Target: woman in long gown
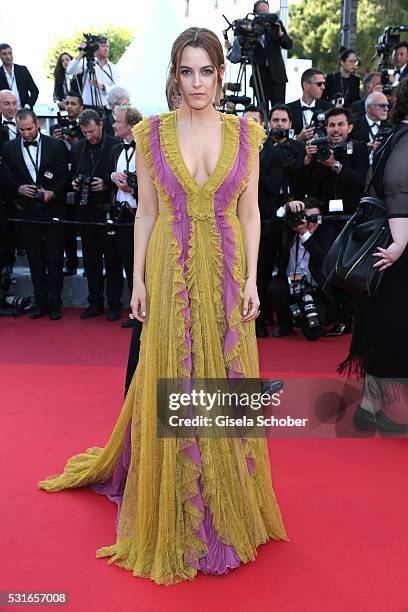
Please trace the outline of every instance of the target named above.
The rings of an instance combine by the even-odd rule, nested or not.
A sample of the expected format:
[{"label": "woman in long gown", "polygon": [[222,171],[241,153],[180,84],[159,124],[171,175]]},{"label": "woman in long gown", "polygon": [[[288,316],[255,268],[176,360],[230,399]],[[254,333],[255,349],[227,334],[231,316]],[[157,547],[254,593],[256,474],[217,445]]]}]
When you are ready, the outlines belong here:
[{"label": "woman in long gown", "polygon": [[109,556],[111,562],[157,582],[169,584],[194,577],[198,571],[220,574],[256,558],[257,547],[270,539],[287,540],[272,486],[267,445],[265,438],[158,438],[156,420],[157,379],[183,379],[260,377],[254,323],[259,304],[256,288],[256,264],[260,222],[257,203],[258,155],[265,132],[253,121],[218,113],[213,106],[220,94],[223,71],[223,51],[216,35],[205,29],[191,28],[179,35],[172,48],[171,73],[183,95],[181,110],[145,119],[135,129],[139,199],[135,228],[135,256],[132,313],[143,325],[139,362],[121,412],[110,439],[104,448],[91,448],[69,460],[62,475],[43,480],[39,486],[47,491],[90,485],[116,502],[119,508],[116,544],[97,551],[97,556]]}]

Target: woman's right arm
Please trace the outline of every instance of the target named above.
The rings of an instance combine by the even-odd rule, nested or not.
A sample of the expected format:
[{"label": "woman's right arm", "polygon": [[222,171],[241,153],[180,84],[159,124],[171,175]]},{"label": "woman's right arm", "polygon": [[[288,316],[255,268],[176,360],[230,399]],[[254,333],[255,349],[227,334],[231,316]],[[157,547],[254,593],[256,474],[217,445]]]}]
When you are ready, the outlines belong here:
[{"label": "woman's right arm", "polygon": [[134,258],[133,281],[133,290],[131,302],[132,313],[140,322],[145,322],[146,318],[146,291],[144,282],[146,255],[148,243],[158,214],[158,203],[157,192],[150,174],[149,168],[145,159],[140,153],[136,152],[136,169],[138,184],[138,203],[134,226]]}]

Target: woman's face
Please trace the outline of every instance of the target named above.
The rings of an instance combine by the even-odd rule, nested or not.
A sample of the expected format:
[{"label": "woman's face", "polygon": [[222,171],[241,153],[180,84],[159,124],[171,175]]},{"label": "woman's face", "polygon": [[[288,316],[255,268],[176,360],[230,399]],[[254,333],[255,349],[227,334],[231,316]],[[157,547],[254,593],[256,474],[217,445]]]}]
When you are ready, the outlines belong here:
[{"label": "woman's face", "polygon": [[358,62],[356,54],[352,53],[348,55],[347,59],[343,61],[341,61],[341,64],[344,70],[348,73],[353,73],[357,70]]},{"label": "woman's face", "polygon": [[66,70],[68,65],[71,60],[71,57],[67,54],[63,54],[61,58],[61,64],[64,70]]},{"label": "woman's face", "polygon": [[[203,48],[187,46],[182,53],[180,63],[178,80],[178,84],[183,100],[183,104],[188,106],[195,110],[203,110],[213,103],[216,94],[218,78],[217,71],[206,52]],[[221,77],[223,74],[224,68],[222,65],[221,70]]]}]

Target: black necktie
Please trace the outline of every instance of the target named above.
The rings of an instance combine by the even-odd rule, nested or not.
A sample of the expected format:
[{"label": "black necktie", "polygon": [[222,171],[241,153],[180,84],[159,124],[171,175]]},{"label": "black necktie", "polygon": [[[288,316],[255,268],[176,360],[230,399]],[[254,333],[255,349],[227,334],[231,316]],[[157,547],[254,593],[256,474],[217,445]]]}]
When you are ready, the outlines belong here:
[{"label": "black necktie", "polygon": [[6,125],[11,125],[16,126],[16,123],[13,121],[5,121],[7,120],[3,121],[3,124]]},{"label": "black necktie", "polygon": [[38,146],[38,142],[36,141],[29,142],[25,141],[24,142],[24,147],[28,149],[31,146],[37,147]]},{"label": "black necktie", "polygon": [[133,141],[130,143],[123,143],[123,146],[125,150],[127,150],[131,149],[135,150],[135,142]]}]

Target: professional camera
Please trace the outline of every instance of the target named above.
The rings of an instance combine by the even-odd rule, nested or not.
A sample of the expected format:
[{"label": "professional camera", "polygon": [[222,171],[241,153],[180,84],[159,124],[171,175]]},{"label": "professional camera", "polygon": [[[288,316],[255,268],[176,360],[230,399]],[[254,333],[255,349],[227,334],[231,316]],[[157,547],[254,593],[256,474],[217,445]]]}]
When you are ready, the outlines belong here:
[{"label": "professional camera", "polygon": [[394,69],[382,69],[381,72],[381,83],[383,87],[383,91],[384,95],[391,94],[394,86],[392,82],[390,80],[390,76],[392,76],[396,73]]},{"label": "professional camera", "polygon": [[78,190],[80,193],[80,199],[79,206],[88,206],[89,202],[89,197],[91,186],[93,180],[93,176],[79,174],[75,179],[78,185]]},{"label": "professional camera", "polygon": [[17,315],[26,313],[31,309],[34,303],[31,297],[25,297],[10,295],[8,294],[12,281],[9,268],[4,266],[0,271],[0,316],[16,317]]},{"label": "professional camera", "polygon": [[44,202],[45,192],[37,188],[35,193],[33,197],[33,199],[39,202]]},{"label": "professional camera", "polygon": [[68,116],[67,112],[57,112],[58,121],[58,125],[60,129],[62,134],[72,138],[76,138],[78,139],[83,135],[77,121],[71,121]]},{"label": "professional camera", "polygon": [[[285,141],[283,142],[278,142],[276,145],[281,151],[284,164],[285,167],[292,166],[298,159],[298,151],[292,147],[290,142]],[[289,130],[280,130],[281,132],[285,131],[286,132]]]},{"label": "professional camera", "polygon": [[325,113],[323,112],[314,112],[313,115],[312,119],[308,127],[310,128],[313,127],[318,137],[323,137],[326,135],[325,118]]},{"label": "professional camera", "polygon": [[317,146],[317,150],[315,156],[318,161],[327,161],[330,157],[332,151],[336,150],[345,151],[347,155],[353,154],[354,146],[353,141],[349,141],[335,145],[331,144],[329,138],[326,136],[313,139],[308,144]]},{"label": "professional camera", "polygon": [[301,319],[305,319],[308,327],[312,329],[319,326],[320,324],[319,316],[313,296],[313,289],[305,276],[293,275],[288,278],[290,294],[294,300],[290,307],[295,323]]},{"label": "professional camera", "polygon": [[127,177],[127,184],[132,190],[133,194],[135,194],[137,189],[137,180],[136,173],[134,172],[126,171],[125,169],[125,173]]},{"label": "professional camera", "polygon": [[84,33],[83,35],[86,43],[86,47],[84,49],[80,47],[76,48],[80,51],[83,50],[85,54],[86,58],[93,58],[95,53],[99,48],[99,35],[94,35],[90,33]]},{"label": "professional camera", "polygon": [[313,214],[307,215],[304,210],[296,213],[289,211],[285,218],[288,225],[291,229],[293,229],[307,221],[312,223],[321,224],[322,222],[322,215],[318,214]]},{"label": "professional camera", "polygon": [[[394,48],[400,41],[400,36],[399,32],[403,32],[408,31],[408,25],[399,25],[395,26],[389,26],[384,29],[384,33],[379,37],[378,42],[375,46],[379,58],[378,68],[381,73],[387,69],[389,65],[389,58]],[[390,75],[384,74],[384,78]],[[375,59],[375,55],[373,59]]]},{"label": "professional camera", "polygon": [[243,53],[248,52],[252,52],[255,48],[259,40],[260,36],[280,26],[280,22],[277,14],[273,13],[262,13],[259,15],[254,16],[253,13],[248,13],[244,19],[238,19],[230,23],[224,14],[223,16],[229,25],[228,29],[224,31],[224,38],[227,38],[227,33],[230,28],[232,28],[234,35],[239,38],[241,48]]}]

